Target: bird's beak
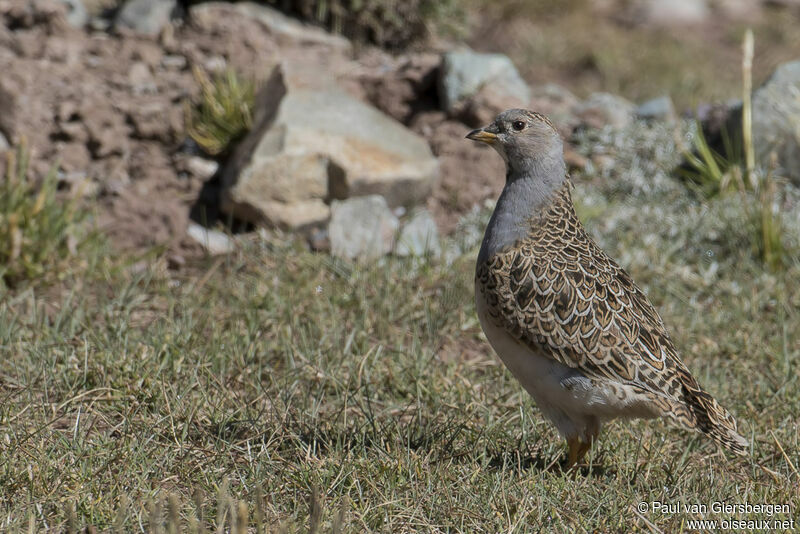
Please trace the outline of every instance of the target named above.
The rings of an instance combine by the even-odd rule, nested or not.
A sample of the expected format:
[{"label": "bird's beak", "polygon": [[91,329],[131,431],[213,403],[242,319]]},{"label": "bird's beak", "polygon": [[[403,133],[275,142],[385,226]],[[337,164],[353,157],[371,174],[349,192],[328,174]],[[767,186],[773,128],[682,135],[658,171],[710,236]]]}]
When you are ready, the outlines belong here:
[{"label": "bird's beak", "polygon": [[486,130],[486,129],[481,128],[473,130],[466,135],[466,138],[471,140],[478,141],[491,145],[495,143],[497,139],[497,135],[496,134]]}]

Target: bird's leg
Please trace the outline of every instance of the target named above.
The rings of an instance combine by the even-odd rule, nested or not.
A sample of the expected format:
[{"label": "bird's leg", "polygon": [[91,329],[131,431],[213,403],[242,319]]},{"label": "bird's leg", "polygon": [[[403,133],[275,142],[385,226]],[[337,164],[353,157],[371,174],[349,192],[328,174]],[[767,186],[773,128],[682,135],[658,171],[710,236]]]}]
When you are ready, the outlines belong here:
[{"label": "bird's leg", "polygon": [[584,457],[590,449],[592,444],[599,434],[600,428],[599,421],[595,418],[591,418],[588,422],[583,439],[579,436],[575,436],[567,439],[567,443],[569,448],[566,469],[573,469]]},{"label": "bird's leg", "polygon": [[585,436],[585,441],[581,441],[577,453],[577,461],[581,461],[586,454],[590,449],[592,444],[599,435],[600,425],[596,418],[592,418],[589,422]]},{"label": "bird's leg", "polygon": [[572,469],[577,463],[580,458],[581,440],[576,436],[567,439],[568,449],[568,455],[567,462],[564,469],[568,470]]}]

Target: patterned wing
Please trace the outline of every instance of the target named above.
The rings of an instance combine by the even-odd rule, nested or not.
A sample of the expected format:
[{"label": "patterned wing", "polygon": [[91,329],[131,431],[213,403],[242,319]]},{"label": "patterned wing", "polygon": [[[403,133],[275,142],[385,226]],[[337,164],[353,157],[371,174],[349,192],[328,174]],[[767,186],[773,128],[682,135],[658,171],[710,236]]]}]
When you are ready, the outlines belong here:
[{"label": "patterned wing", "polygon": [[628,275],[596,246],[580,227],[564,228],[559,230],[540,233],[522,244],[518,249],[497,255],[479,269],[478,276],[486,286],[490,314],[497,324],[504,327],[522,342],[549,355],[564,365],[580,369],[590,378],[601,378],[638,387],[659,395],[676,395],[677,384],[668,384],[666,378],[674,374],[677,357],[660,317]]},{"label": "patterned wing", "polygon": [[627,385],[648,397],[661,412],[684,426],[701,430],[736,453],[745,453],[746,440],[737,434],[734,418],[712,397],[702,389],[680,360],[660,316],[628,275],[589,238],[575,215],[567,185],[546,213],[533,222],[529,236],[507,251],[495,255],[477,269],[476,274],[492,320],[523,343],[565,365],[578,369],[588,377]]}]

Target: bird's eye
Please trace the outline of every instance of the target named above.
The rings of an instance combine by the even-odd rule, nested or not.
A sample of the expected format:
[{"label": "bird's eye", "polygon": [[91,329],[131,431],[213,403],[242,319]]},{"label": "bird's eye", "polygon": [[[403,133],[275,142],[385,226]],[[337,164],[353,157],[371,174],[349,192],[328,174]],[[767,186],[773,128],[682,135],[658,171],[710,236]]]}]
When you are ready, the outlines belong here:
[{"label": "bird's eye", "polygon": [[512,124],[513,129],[517,131],[522,131],[525,127],[525,122],[523,121],[517,120],[519,121],[514,121]]}]

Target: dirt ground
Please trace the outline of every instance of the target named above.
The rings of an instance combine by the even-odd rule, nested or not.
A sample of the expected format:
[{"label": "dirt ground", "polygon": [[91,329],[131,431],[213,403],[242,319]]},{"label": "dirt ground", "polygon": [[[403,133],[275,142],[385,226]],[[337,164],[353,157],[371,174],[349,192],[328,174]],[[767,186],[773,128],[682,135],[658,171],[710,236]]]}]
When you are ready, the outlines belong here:
[{"label": "dirt ground", "polygon": [[[33,172],[40,177],[57,164],[64,189],[95,195],[100,227],[118,250],[140,250],[158,244],[175,254],[192,255],[202,251],[186,234],[190,211],[208,177],[196,175],[187,160],[198,152],[185,135],[185,105],[198,89],[191,68],[212,70],[224,65],[261,80],[277,62],[299,60],[337,70],[340,84],[359,97],[371,101],[427,138],[442,162],[442,181],[428,204],[444,232],[452,228],[460,213],[500,190],[502,174],[498,158],[483,158],[463,137],[468,128],[436,111],[434,79],[435,55],[396,59],[376,50],[362,51],[362,62],[353,62],[344,54],[313,45],[280,43],[259,23],[235,12],[213,20],[189,21],[155,39],[127,33],[88,32],[69,27],[55,4],[0,3],[0,110],[3,116],[0,125],[13,144],[23,142],[30,150]],[[383,76],[388,67],[394,75]]]}]

